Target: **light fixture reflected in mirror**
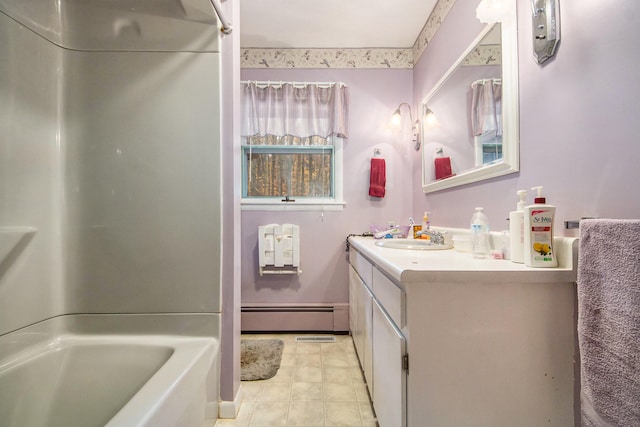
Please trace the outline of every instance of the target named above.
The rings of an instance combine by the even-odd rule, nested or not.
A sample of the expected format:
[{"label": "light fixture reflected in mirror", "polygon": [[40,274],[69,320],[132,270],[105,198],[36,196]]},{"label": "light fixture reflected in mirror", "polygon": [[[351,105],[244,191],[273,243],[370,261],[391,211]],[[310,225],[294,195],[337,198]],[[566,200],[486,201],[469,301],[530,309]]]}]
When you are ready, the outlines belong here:
[{"label": "light fixture reflected in mirror", "polygon": [[[497,22],[502,22],[506,16],[508,12],[508,6],[504,0],[482,0],[477,7],[476,11],[476,15],[480,22],[490,24]],[[514,0],[506,0],[511,2]]]},{"label": "light fixture reflected in mirror", "polygon": [[433,111],[428,107],[425,104],[424,121],[425,130],[429,128],[437,127],[439,124],[437,117]]},{"label": "light fixture reflected in mirror", "polygon": [[419,120],[413,121],[413,119],[410,104],[402,102],[392,115],[391,120],[391,125],[396,128],[401,128],[402,123],[401,108],[404,106],[406,106],[409,112],[410,117],[410,121],[412,124],[412,142],[414,143],[414,147],[416,151],[420,150],[421,143],[420,138],[420,130],[419,132],[420,125]]}]

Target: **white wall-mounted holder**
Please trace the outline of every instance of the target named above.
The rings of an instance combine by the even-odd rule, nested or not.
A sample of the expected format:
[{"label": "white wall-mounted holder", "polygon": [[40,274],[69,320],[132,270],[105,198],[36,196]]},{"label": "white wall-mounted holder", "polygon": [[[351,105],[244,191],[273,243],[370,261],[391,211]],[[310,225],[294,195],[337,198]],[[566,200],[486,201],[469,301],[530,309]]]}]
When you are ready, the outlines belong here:
[{"label": "white wall-mounted holder", "polygon": [[533,51],[535,58],[540,65],[555,55],[557,45],[560,39],[559,0],[531,0],[532,6]]},{"label": "white wall-mounted holder", "polygon": [[300,264],[299,259],[300,255],[299,246],[299,226],[291,224],[270,224],[268,225],[259,226],[259,240],[258,244],[259,248],[259,272],[260,276],[267,274],[301,274]]}]

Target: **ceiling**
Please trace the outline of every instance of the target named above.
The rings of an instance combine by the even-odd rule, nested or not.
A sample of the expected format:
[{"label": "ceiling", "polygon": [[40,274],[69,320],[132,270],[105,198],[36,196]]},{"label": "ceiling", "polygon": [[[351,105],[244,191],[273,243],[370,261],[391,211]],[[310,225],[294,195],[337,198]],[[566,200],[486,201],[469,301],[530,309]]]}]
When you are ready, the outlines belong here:
[{"label": "ceiling", "polygon": [[240,22],[240,43],[242,48],[411,48],[419,35],[438,0],[245,0],[241,0]]}]

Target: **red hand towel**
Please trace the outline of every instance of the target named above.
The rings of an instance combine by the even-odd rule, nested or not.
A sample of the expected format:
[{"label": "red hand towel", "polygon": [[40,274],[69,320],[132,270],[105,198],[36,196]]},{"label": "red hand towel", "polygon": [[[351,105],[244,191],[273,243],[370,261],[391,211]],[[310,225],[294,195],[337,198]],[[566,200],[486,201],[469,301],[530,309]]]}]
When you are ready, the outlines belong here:
[{"label": "red hand towel", "polygon": [[380,158],[372,158],[371,161],[370,178],[370,182],[369,195],[374,197],[378,197],[382,198],[385,194],[386,174],[386,169],[385,160]]},{"label": "red hand towel", "polygon": [[456,175],[452,173],[451,163],[449,157],[443,157],[441,158],[435,158],[435,174],[436,180],[447,178]]}]

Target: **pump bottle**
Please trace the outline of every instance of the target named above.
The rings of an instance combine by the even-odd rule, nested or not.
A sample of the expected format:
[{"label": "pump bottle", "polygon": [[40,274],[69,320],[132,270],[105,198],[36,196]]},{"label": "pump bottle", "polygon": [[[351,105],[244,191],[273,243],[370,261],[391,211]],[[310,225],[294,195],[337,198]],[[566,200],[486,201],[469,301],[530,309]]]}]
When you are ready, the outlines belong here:
[{"label": "pump bottle", "polygon": [[524,211],[526,204],[526,200],[527,190],[519,190],[517,193],[518,199],[516,210],[509,213],[510,254],[512,263],[524,263]]},{"label": "pump bottle", "polygon": [[542,196],[542,185],[531,189],[538,192],[534,200],[534,204],[524,207],[524,264],[529,267],[557,267],[558,263],[553,245],[553,224],[555,213],[555,206],[546,203],[546,198]]},{"label": "pump bottle", "polygon": [[[422,223],[422,231],[425,231],[430,229],[430,221],[428,215],[431,213],[425,210]],[[427,234],[422,234],[421,237],[423,239],[430,239],[430,236]]]}]

